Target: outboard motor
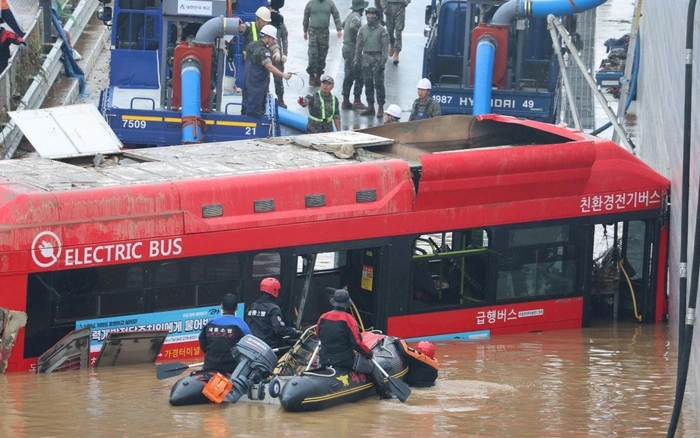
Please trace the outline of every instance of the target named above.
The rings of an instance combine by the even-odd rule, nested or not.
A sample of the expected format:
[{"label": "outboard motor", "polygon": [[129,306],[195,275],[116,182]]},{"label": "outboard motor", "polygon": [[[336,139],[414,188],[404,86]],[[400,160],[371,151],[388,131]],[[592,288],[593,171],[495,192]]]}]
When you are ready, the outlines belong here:
[{"label": "outboard motor", "polygon": [[277,356],[269,346],[263,341],[252,335],[245,335],[231,351],[238,364],[232,373],[230,379],[233,384],[233,388],[226,400],[231,403],[237,402],[243,395],[248,393],[254,383],[258,383],[273,373],[273,371],[277,363]]}]

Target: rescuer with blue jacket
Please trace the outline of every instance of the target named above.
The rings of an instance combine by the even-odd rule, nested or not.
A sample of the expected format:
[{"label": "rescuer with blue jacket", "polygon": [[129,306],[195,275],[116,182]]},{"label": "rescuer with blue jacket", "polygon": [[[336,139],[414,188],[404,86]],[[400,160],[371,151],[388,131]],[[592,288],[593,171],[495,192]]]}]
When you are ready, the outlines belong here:
[{"label": "rescuer with blue jacket", "polygon": [[238,296],[231,294],[226,294],[223,299],[221,304],[222,314],[210,320],[202,330],[199,336],[199,341],[201,348],[205,353],[205,358],[202,371],[216,371],[222,373],[232,373],[238,363],[234,360],[231,350],[240,340],[244,336],[251,333],[247,324],[240,318],[235,316],[238,304]]}]

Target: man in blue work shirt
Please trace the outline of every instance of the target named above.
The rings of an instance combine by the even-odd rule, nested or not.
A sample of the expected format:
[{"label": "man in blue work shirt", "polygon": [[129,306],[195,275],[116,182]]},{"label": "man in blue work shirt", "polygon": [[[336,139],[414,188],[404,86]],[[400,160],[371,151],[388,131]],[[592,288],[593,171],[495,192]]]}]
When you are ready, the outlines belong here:
[{"label": "man in blue work shirt", "polygon": [[247,324],[240,318],[235,316],[238,304],[238,296],[231,294],[226,294],[223,299],[221,304],[222,314],[210,320],[202,330],[199,336],[200,345],[205,354],[204,364],[202,370],[205,371],[216,371],[222,373],[232,373],[238,363],[234,360],[231,350],[240,340],[244,336],[251,333]]}]

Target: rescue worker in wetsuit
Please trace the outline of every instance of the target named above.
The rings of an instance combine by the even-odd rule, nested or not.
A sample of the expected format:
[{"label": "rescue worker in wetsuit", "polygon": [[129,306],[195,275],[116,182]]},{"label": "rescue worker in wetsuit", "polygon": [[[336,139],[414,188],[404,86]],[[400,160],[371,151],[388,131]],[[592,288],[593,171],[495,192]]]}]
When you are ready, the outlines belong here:
[{"label": "rescue worker in wetsuit", "polygon": [[426,78],[423,78],[418,81],[417,88],[418,99],[414,101],[409,119],[409,121],[420,120],[440,116],[441,112],[440,106],[437,101],[430,98],[431,84],[430,80]]},{"label": "rescue worker in wetsuit", "polygon": [[363,343],[357,321],[345,310],[353,304],[347,290],[337,289],[330,300],[333,310],[325,313],[319,318],[316,327],[316,333],[321,345],[319,362],[321,366],[358,370],[355,352],[365,359],[361,372],[368,372],[381,398],[393,398],[381,372],[371,361],[373,357],[371,350]]},{"label": "rescue worker in wetsuit", "polygon": [[321,88],[318,92],[308,95],[304,98],[299,98],[298,103],[303,107],[308,107],[309,113],[307,125],[307,133],[314,133],[333,132],[335,125],[335,130],[340,131],[341,124],[338,98],[331,93],[334,86],[334,79],[330,76],[326,75],[321,78]]},{"label": "rescue worker in wetsuit", "polygon": [[[260,284],[260,290],[261,294],[260,298],[251,305],[246,312],[245,321],[250,328],[252,334],[266,343],[273,349],[289,345],[300,337],[301,332],[292,326],[285,325],[281,315],[281,309],[275,302],[281,287],[280,282],[274,278],[264,278]],[[278,356],[284,355],[284,351],[278,351]]]},{"label": "rescue worker in wetsuit", "polygon": [[240,318],[235,316],[238,304],[238,296],[231,294],[226,294],[223,299],[221,305],[222,314],[214,318],[209,321],[202,330],[199,336],[199,341],[201,349],[205,352],[205,358],[202,371],[216,371],[222,373],[229,373],[233,372],[237,364],[233,357],[231,350],[240,340],[244,336],[251,333],[247,324]]},{"label": "rescue worker in wetsuit", "polygon": [[269,47],[275,42],[277,33],[276,29],[271,25],[265,25],[262,30],[260,39],[251,43],[248,47],[244,70],[242,89],[242,114],[248,115],[252,117],[261,118],[265,113],[265,103],[270,81],[270,73],[288,80],[293,74],[282,72],[273,65],[271,60]]}]

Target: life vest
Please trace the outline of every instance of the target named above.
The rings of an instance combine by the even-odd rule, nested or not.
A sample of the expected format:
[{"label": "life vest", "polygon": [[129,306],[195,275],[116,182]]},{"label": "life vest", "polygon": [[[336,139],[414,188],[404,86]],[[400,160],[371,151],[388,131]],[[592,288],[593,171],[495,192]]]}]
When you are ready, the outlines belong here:
[{"label": "life vest", "polygon": [[331,104],[332,104],[330,116],[326,117],[325,101],[323,98],[320,89],[317,93],[319,98],[321,109],[321,119],[311,115],[308,116],[308,118],[316,122],[323,122],[328,123],[332,122],[336,111],[336,98],[331,94]]},{"label": "life vest", "polygon": [[425,387],[434,386],[435,382],[437,378],[439,365],[437,360],[429,357],[407,345],[403,339],[399,339],[400,351],[402,351],[408,365],[408,372],[405,378],[407,385],[415,387]]}]

